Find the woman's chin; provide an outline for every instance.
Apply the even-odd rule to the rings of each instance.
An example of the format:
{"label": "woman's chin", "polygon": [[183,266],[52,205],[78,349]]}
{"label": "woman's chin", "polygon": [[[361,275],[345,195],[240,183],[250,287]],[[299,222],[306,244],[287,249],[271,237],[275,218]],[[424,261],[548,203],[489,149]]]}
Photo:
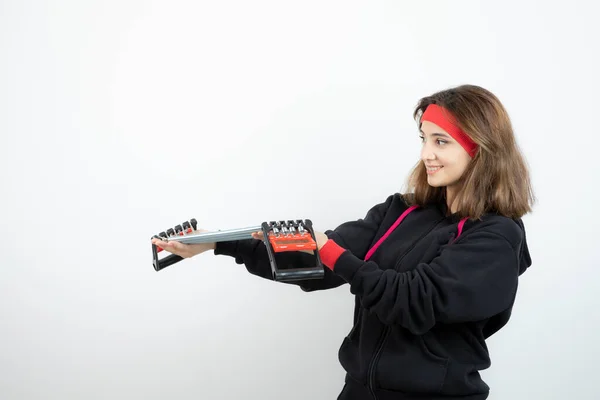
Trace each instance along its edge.
{"label": "woman's chin", "polygon": [[439,187],[446,186],[444,182],[438,179],[432,178],[433,177],[428,177],[427,181],[430,186],[435,187]]}

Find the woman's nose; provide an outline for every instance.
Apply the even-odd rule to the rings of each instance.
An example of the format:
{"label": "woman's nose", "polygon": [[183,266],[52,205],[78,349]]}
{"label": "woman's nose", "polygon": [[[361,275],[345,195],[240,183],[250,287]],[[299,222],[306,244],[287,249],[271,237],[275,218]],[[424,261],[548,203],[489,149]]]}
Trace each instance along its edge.
{"label": "woman's nose", "polygon": [[427,144],[424,144],[421,151],[421,156],[422,160],[432,160],[436,158],[435,154],[432,150]]}

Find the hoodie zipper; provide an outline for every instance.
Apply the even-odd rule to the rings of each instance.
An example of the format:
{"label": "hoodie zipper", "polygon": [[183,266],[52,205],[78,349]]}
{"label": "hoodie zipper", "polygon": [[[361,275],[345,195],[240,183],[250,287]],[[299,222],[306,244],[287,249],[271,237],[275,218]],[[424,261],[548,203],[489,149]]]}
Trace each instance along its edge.
{"label": "hoodie zipper", "polygon": [[383,335],[379,339],[378,346],[368,371],[369,381],[368,383],[370,392],[374,400],[378,400],[374,391],[374,371],[379,357],[383,348],[383,345],[389,334],[390,329],[386,324]]}
{"label": "hoodie zipper", "polygon": [[[369,390],[374,400],[377,400],[374,387],[375,385],[375,367],[381,354],[383,347],[391,329],[390,329],[388,325],[385,325],[384,332],[380,337],[376,349],[375,354],[372,360],[368,370],[368,380]],[[403,259],[421,240],[439,225],[445,218],[443,218],[435,222],[431,228],[426,231],[415,241],[412,244],[401,256],[396,263],[393,270],[396,270]]]}

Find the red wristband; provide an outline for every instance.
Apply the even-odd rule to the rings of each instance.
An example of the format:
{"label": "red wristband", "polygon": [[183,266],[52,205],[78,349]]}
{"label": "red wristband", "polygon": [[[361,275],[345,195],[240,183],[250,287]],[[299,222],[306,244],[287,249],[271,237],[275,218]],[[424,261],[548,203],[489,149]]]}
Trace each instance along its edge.
{"label": "red wristband", "polygon": [[321,248],[319,251],[319,255],[323,264],[330,269],[333,270],[335,263],[342,253],[347,250],[340,246],[333,240],[329,239]]}

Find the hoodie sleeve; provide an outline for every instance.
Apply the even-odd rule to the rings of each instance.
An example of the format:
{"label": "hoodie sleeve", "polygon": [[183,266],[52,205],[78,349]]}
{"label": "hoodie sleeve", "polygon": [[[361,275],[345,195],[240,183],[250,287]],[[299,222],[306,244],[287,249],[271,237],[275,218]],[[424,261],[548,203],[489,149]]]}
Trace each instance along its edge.
{"label": "hoodie sleeve", "polygon": [[[333,230],[328,230],[324,232],[328,237],[330,242],[335,243],[338,248],[347,250],[361,258],[366,254],[369,245],[375,236],[395,195],[391,195],[383,202],[371,207],[364,218],[343,223]],[[270,263],[266,247],[262,241],[257,239],[247,239],[234,241],[217,242],[214,252],[215,255],[226,255],[234,257],[236,264],[244,264],[247,270],[252,274],[269,280],[273,279]],[[338,287],[347,282],[342,277],[332,272],[329,268],[325,268],[325,275],[323,279],[312,279],[286,283],[298,285],[305,291],[325,290]],[[315,265],[315,256],[302,252],[282,252],[276,254],[276,261],[278,265],[311,266]]]}
{"label": "hoodie sleeve", "polygon": [[364,307],[377,315],[384,324],[399,324],[415,334],[425,333],[437,323],[454,323],[487,319],[509,308],[514,301],[519,275],[519,261],[518,257],[521,241],[521,232],[515,223],[511,225],[496,229],[492,226],[463,234],[456,242],[448,245],[448,238],[439,238],[429,247],[434,256],[430,263],[419,263],[411,271],[399,272],[392,269],[383,270],[374,262],[361,260],[348,251],[339,248],[336,243],[329,241],[321,248],[323,263],[350,284],[351,293],[359,296]]}

